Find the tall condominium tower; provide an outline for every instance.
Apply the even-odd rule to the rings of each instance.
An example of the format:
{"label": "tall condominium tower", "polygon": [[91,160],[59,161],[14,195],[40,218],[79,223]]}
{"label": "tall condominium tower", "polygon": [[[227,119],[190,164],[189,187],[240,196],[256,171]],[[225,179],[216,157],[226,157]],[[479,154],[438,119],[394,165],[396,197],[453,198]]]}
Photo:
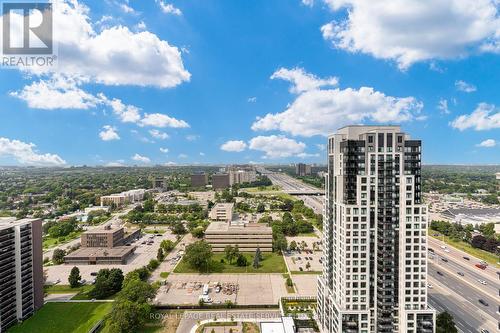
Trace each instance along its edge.
{"label": "tall condominium tower", "polygon": [[435,332],[435,311],[427,306],[427,207],[422,202],[421,155],[421,140],[412,140],[397,126],[346,126],[328,138],[328,174],[326,178],[326,193],[324,213],[323,242],[323,273],[318,280],[318,302],[317,315],[322,332],[423,332]]}
{"label": "tall condominium tower", "polygon": [[42,246],[42,219],[30,219],[0,218],[0,332],[4,332],[19,320],[24,320],[43,305],[43,281]]}

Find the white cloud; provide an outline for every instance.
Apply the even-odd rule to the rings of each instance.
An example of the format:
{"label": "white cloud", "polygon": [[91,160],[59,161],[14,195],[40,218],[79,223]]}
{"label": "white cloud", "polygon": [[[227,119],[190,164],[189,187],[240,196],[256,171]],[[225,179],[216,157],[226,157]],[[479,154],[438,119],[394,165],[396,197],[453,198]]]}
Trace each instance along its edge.
{"label": "white cloud", "polygon": [[185,128],[189,127],[189,124],[183,120],[179,120],[175,118],[167,116],[168,115],[157,113],[151,114],[146,114],[140,122],[141,126],[149,126],[162,128],[166,127],[177,128]]}
{"label": "white cloud", "polygon": [[156,35],[148,31],[132,32],[125,26],[106,27],[99,32],[95,31],[94,26],[90,18],[88,7],[75,0],[56,0],[54,4],[54,38],[58,51],[58,64],[52,68],[46,67],[21,68],[36,75],[58,73],[72,77],[83,77],[92,82],[108,85],[154,86],[164,88],[174,87],[182,83],[190,80],[190,73],[184,68],[180,52],[178,48],[161,39]]}
{"label": "white cloud", "polygon": [[189,156],[183,153],[182,153],[178,155],[178,158],[183,159],[185,159]]}
{"label": "white cloud", "polygon": [[325,79],[321,79],[310,73],[305,72],[304,68],[296,68],[291,69],[281,68],[272,74],[271,79],[280,79],[291,82],[290,92],[295,93],[301,93],[307,91],[329,86],[334,86],[338,85],[338,78],[334,77],[330,77]]}
{"label": "white cloud", "polygon": [[160,152],[165,153],[165,154],[169,152],[169,149],[167,148],[160,148]]}
{"label": "white cloud", "polygon": [[316,147],[321,151],[325,151],[326,149],[326,145],[324,144],[316,144]]}
{"label": "white cloud", "polygon": [[123,103],[120,99],[115,98],[111,100],[107,99],[103,94],[99,94],[99,97],[104,104],[108,105],[112,109],[114,114],[118,116],[121,121],[126,123],[129,122],[136,123],[141,119],[140,110],[139,108],[133,105],[127,105]]}
{"label": "white cloud", "polygon": [[298,142],[292,139],[281,136],[272,135],[270,136],[258,136],[251,139],[249,143],[249,148],[255,150],[261,151],[265,153],[264,158],[276,159],[277,158],[283,158],[293,156],[297,156],[305,152],[306,145],[302,142]]}
{"label": "white cloud", "polygon": [[173,166],[177,165],[177,163],[172,161],[169,161],[165,163],[165,166]]}
{"label": "white cloud", "polygon": [[489,148],[494,147],[498,144],[497,143],[494,139],[487,139],[476,145],[478,147],[482,147]]}
{"label": "white cloud", "polygon": [[196,141],[199,137],[199,135],[187,135],[186,138],[186,140],[191,141]]}
{"label": "white cloud", "polygon": [[126,3],[122,3],[118,5],[123,12],[128,13],[133,13],[136,11]]}
{"label": "white cloud", "polygon": [[142,156],[136,153],[132,158],[132,160],[139,162],[144,163],[146,164],[151,162],[150,158],[146,157],[147,156]]}
{"label": "white cloud", "polygon": [[135,29],[142,30],[146,30],[147,28],[147,26],[145,22],[143,21],[139,21],[141,22],[137,23],[135,27],[137,28]]}
{"label": "white cloud", "polygon": [[311,7],[314,5],[314,0],[301,0],[302,4],[306,6]]}
{"label": "white cloud", "polygon": [[41,154],[36,151],[36,145],[32,143],[27,143],[17,140],[11,140],[7,138],[0,137],[0,157],[9,157],[13,158],[18,162],[22,164],[28,165],[47,166],[59,166],[67,164],[62,158],[55,154],[45,153],[47,154]]}
{"label": "white cloud", "polygon": [[250,97],[246,100],[248,101],[246,102],[253,103],[257,102],[257,97]]}
{"label": "white cloud", "polygon": [[105,125],[104,127],[103,125],[103,129],[99,134],[100,138],[104,141],[106,141],[119,140],[120,138],[115,128],[109,125]]}
{"label": "white cloud", "polygon": [[220,148],[221,150],[231,152],[239,152],[243,151],[247,148],[247,144],[243,141],[239,140],[230,140],[221,145]]}
{"label": "white cloud", "polygon": [[55,75],[51,79],[34,82],[26,86],[20,91],[10,92],[10,95],[25,101],[30,108],[53,110],[54,109],[84,109],[93,108],[100,103],[98,98],[84,91],[78,87],[77,79],[65,78],[59,75]]}
{"label": "white cloud", "polygon": [[173,4],[167,3],[161,0],[158,1],[158,2],[163,13],[176,15],[178,16],[182,15],[182,13],[180,9],[176,8]]}
{"label": "white cloud", "polygon": [[473,85],[466,82],[462,80],[457,80],[455,83],[457,90],[468,93],[474,92],[477,90],[476,86]]}
{"label": "white cloud", "polygon": [[264,130],[278,130],[301,136],[310,137],[316,135],[326,135],[330,134],[340,127],[350,124],[356,124],[365,122],[386,123],[398,123],[406,121],[422,119],[419,115],[423,105],[413,97],[403,97],[403,98],[388,96],[369,87],[362,87],[358,89],[349,88],[343,89],[307,90],[299,95],[284,112],[266,115],[262,118],[258,117],[252,126],[253,131]]}
{"label": "white cloud", "polygon": [[401,69],[407,68],[416,62],[438,59],[445,59],[465,57],[469,54],[484,52],[500,52],[500,21],[497,10],[498,4],[497,0],[442,0],[438,1],[424,0],[324,0],[333,11],[345,10],[347,17],[344,21],[337,22],[333,21],[325,25],[321,29],[324,38],[331,41],[335,47],[352,52],[360,52],[370,54],[377,58],[395,60]]}
{"label": "white cloud", "polygon": [[123,162],[119,161],[115,161],[113,162],[109,162],[105,164],[105,167],[121,167],[125,166]]}
{"label": "white cloud", "polygon": [[157,139],[164,140],[170,137],[169,136],[167,133],[159,131],[160,130],[153,129],[149,131],[149,132],[151,136]]}
{"label": "white cloud", "polygon": [[440,99],[440,100],[437,107],[441,112],[441,113],[445,114],[449,114],[450,112],[449,108],[448,107],[448,101],[445,99]]}
{"label": "white cloud", "polygon": [[205,153],[204,152],[200,152],[199,155],[201,156],[205,156]]}
{"label": "white cloud", "polygon": [[471,128],[477,131],[485,130],[496,129],[500,128],[500,108],[499,108],[492,104],[480,103],[476,108],[471,114],[461,115],[452,121],[450,125],[454,128],[458,129],[461,131]]}

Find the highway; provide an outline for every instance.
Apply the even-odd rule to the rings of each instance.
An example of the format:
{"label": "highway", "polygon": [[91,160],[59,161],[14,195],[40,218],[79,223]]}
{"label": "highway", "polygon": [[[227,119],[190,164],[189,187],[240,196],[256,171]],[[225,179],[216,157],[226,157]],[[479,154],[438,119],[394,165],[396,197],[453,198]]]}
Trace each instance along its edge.
{"label": "highway", "polygon": [[[495,267],[488,267],[485,271],[473,266],[480,260],[454,248],[447,247],[448,253],[441,247],[444,243],[429,236],[428,238],[429,246],[436,252],[429,257],[428,272],[428,278],[431,285],[429,289],[429,304],[439,312],[446,310],[453,316],[460,331],[465,332],[478,332],[484,328],[496,333],[499,319],[498,308],[500,304],[499,290],[500,286],[500,278]],[[311,186],[287,175],[276,173],[269,173],[268,175],[273,184],[281,186],[283,190],[308,190]],[[317,213],[322,213],[324,196],[297,196]],[[489,306],[480,305],[479,299],[485,300]],[[481,284],[478,280],[484,280],[486,285]],[[462,258],[467,256],[470,260]],[[457,273],[463,273],[463,277]],[[442,275],[438,275],[438,270]]]}

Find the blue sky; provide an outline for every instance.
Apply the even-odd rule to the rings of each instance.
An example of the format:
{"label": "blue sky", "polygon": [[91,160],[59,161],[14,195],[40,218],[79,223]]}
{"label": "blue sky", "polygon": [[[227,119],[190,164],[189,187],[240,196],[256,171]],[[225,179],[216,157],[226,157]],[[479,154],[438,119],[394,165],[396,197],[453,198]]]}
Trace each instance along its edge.
{"label": "blue sky", "polygon": [[69,1],[57,0],[54,16],[54,37],[58,46],[58,64],[57,68],[0,69],[0,165],[134,165],[252,162],[277,163],[302,161],[323,163],[326,135],[347,124],[400,124],[412,137],[423,139],[424,162],[430,164],[491,164],[500,162],[500,22],[498,4],[493,0],[442,0],[438,6],[432,1],[402,0],[389,1],[345,0],[232,1],[228,0],[180,1],[139,1],[129,0]]}

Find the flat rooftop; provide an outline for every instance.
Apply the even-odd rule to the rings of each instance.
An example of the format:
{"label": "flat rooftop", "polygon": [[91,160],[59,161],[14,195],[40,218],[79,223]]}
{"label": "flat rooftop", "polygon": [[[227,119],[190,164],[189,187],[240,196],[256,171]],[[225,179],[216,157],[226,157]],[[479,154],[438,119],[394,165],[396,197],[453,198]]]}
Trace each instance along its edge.
{"label": "flat rooftop", "polygon": [[36,218],[30,218],[18,219],[14,217],[1,217],[0,220],[0,229],[10,228],[11,227],[24,224],[29,223],[33,221],[40,220]]}
{"label": "flat rooftop", "polygon": [[245,225],[231,225],[225,222],[211,222],[204,233],[207,234],[219,234],[223,233],[236,234],[244,234],[248,233],[257,234],[272,234],[272,228],[262,224],[254,223],[249,223]]}
{"label": "flat rooftop", "polygon": [[117,228],[111,228],[99,227],[83,232],[86,234],[111,234],[124,229],[123,227]]}
{"label": "flat rooftop", "polygon": [[119,246],[121,247],[107,248],[83,247],[72,252],[65,256],[69,258],[94,257],[117,257],[121,258],[125,256],[134,251],[135,247],[131,246]]}

